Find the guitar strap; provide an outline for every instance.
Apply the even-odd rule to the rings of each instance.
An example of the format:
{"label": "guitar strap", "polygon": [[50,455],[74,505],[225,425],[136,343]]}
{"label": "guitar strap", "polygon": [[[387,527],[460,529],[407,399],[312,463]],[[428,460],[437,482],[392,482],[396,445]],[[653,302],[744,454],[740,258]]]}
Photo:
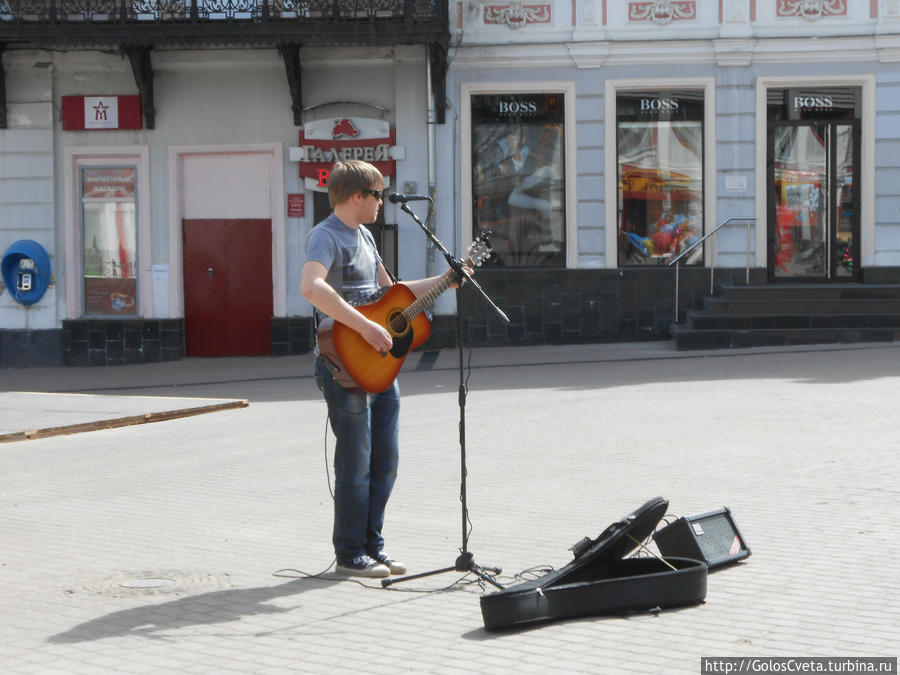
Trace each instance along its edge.
{"label": "guitar strap", "polygon": [[374,241],[374,237],[372,237],[370,244],[373,248],[373,253],[376,260],[381,260],[382,267],[384,268],[388,276],[392,282],[394,284],[398,283],[398,279],[394,275],[388,268],[387,266],[381,258]]}
{"label": "guitar strap", "polygon": [[399,281],[382,261],[382,266],[383,266],[387,274],[391,280],[393,284],[395,284],[399,283]]}

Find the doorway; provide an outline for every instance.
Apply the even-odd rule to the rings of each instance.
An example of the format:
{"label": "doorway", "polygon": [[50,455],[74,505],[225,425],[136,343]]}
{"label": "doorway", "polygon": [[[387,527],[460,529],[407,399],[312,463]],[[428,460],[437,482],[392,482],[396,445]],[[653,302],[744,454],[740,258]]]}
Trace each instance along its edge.
{"label": "doorway", "polygon": [[272,352],[272,316],[284,316],[284,226],[282,165],[279,145],[224,148],[173,148],[170,153],[171,165],[176,179],[173,183],[173,221],[176,225],[170,232],[170,247],[173,263],[173,309],[184,311],[186,356],[234,356],[267,355]]}
{"label": "doorway", "polygon": [[770,122],[769,133],[769,203],[768,265],[770,280],[837,281],[853,281],[858,278],[859,242],[859,126],[857,121]]}
{"label": "doorway", "polygon": [[187,356],[210,357],[245,355],[267,355],[271,353],[272,280],[271,275],[271,219],[185,219],[183,223],[183,262],[185,317],[185,347]]}
{"label": "doorway", "polygon": [[855,90],[833,90],[815,95],[802,91],[790,90],[775,97],[775,102],[788,101],[779,107],[790,114],[773,118],[772,111],[780,109],[770,104],[767,139],[767,243],[768,275],[770,281],[819,282],[850,282],[859,280],[860,240],[860,120],[854,117],[858,110]]}

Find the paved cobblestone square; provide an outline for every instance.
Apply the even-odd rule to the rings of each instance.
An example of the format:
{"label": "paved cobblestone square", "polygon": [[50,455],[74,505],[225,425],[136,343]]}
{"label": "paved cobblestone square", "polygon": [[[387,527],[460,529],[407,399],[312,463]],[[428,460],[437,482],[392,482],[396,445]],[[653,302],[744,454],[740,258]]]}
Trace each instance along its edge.
{"label": "paved cobblestone square", "polygon": [[[250,406],[151,424],[0,444],[0,670],[13,673],[566,672],[700,673],[700,656],[898,656],[900,605],[896,591],[898,544],[900,347],[891,345],[700,353],[675,353],[666,343],[473,351],[466,411],[470,548],[479,564],[503,567],[502,583],[515,583],[515,573],[537,566],[562,567],[572,558],[567,549],[658,494],[669,499],[671,516],[700,514],[728,504],[753,553],[749,560],[710,573],[706,603],[676,611],[574,620],[500,633],[484,631],[478,598],[487,590],[453,572],[382,589],[377,582],[304,577],[330,567],[331,500],[327,478],[325,409],[311,376],[312,358],[193,360],[169,364],[101,369],[30,369],[0,373],[0,391],[64,392],[119,397],[140,415],[142,396],[172,396],[182,408],[186,399],[248,399]],[[433,361],[411,356],[402,375],[401,472],[388,513],[386,532],[390,552],[416,572],[452,566],[462,544],[456,352],[446,350]]]}

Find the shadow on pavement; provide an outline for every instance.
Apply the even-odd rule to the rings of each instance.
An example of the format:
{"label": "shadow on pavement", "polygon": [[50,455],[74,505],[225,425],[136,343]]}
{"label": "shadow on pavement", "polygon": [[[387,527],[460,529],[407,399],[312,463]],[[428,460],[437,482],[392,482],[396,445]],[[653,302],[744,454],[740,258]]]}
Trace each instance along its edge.
{"label": "shadow on pavement", "polygon": [[276,598],[291,596],[313,589],[337,584],[338,580],[300,579],[278,585],[245,589],[232,589],[217,591],[181,598],[167,602],[121,610],[78,625],[67,631],[47,638],[49,643],[74,643],[97,640],[112,637],[135,636],[150,638],[164,638],[161,633],[194,625],[210,625],[236,621],[253,614],[289,613],[297,607],[278,607],[265,603]]}

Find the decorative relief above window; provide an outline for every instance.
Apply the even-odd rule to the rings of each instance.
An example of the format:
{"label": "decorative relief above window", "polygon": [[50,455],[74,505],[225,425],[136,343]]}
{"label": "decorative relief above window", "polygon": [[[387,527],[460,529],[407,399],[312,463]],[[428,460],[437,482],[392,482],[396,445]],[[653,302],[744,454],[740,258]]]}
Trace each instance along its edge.
{"label": "decorative relief above window", "polygon": [[512,2],[505,5],[489,5],[484,7],[484,24],[502,24],[514,30],[520,29],[529,24],[551,24],[551,3],[531,4],[524,4],[520,2]]}
{"label": "decorative relief above window", "polygon": [[847,16],[847,0],[778,0],[777,11],[777,17],[801,17],[810,21],[814,21],[826,16]]}
{"label": "decorative relief above window", "polygon": [[659,25],[665,25],[674,20],[696,19],[696,0],[654,0],[652,1],[629,2],[628,9],[628,21],[652,21]]}

